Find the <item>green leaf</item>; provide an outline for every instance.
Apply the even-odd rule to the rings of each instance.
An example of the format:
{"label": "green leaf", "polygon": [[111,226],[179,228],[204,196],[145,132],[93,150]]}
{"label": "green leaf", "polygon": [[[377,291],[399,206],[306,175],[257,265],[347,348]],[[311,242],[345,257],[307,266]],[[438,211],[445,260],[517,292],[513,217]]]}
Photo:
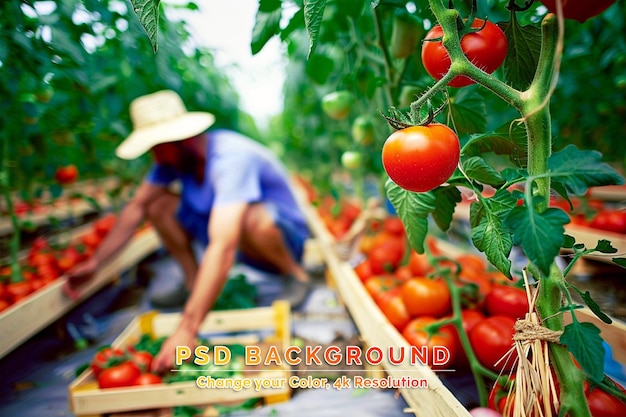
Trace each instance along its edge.
{"label": "green leaf", "polygon": [[568,347],[568,349],[581,366],[583,371],[595,382],[599,382],[603,379],[604,373],[604,364],[605,350],[603,344],[603,340],[600,335],[600,331],[593,323],[582,323],[576,321],[566,326],[563,333],[560,338],[560,342]]}
{"label": "green leaf", "polygon": [[334,60],[325,55],[318,54],[309,58],[306,62],[306,74],[313,80],[317,83],[321,85],[325,84],[334,70],[335,66]]}
{"label": "green leaf", "polygon": [[311,57],[317,46],[317,41],[318,43],[320,29],[326,3],[326,0],[304,0],[304,16],[305,24],[309,37],[310,45],[307,59]]}
{"label": "green leaf", "polygon": [[256,16],[254,26],[252,31],[251,50],[252,55],[257,54],[273,36],[279,33],[280,29],[280,22],[282,13],[280,0],[261,0]]}
{"label": "green leaf", "polygon": [[505,228],[500,217],[486,210],[477,225],[472,227],[471,232],[471,237],[472,241],[478,250],[485,253],[488,260],[499,270],[511,279],[511,263],[509,256],[513,246],[511,234]]}
{"label": "green leaf", "polygon": [[533,264],[537,266],[543,274],[548,275],[550,268],[555,258],[559,253],[564,241],[564,225],[570,222],[569,216],[560,209],[550,208],[543,212],[539,213],[532,209],[524,206],[519,206],[512,209],[504,220],[504,225],[513,231],[513,243],[520,246],[525,254]]}
{"label": "green leaf", "polygon": [[612,319],[603,312],[597,303],[593,300],[589,291],[585,291],[584,293],[576,287],[572,285],[572,287],[579,295],[585,303],[592,311],[597,317],[605,323],[610,324],[612,323]]}
{"label": "green leaf", "polygon": [[609,254],[618,252],[618,249],[612,246],[612,243],[608,240],[603,239],[598,241],[597,246],[593,249],[596,251]]}
{"label": "green leaf", "polygon": [[626,258],[612,258],[612,261],[617,265],[623,268],[626,268]]}
{"label": "green leaf", "polygon": [[450,113],[450,117],[454,120],[454,125],[458,134],[469,133],[484,132],[487,127],[487,114],[485,102],[483,96],[476,93],[475,88],[466,88],[460,90],[450,101],[449,109]]}
{"label": "green leaf", "polygon": [[146,32],[153,48],[153,52],[156,53],[158,49],[157,35],[158,31],[159,9],[160,0],[131,0],[134,12],[136,13],[142,26]]}
{"label": "green leaf", "polygon": [[51,39],[50,44],[57,50],[66,54],[77,64],[81,65],[85,63],[85,51],[64,32],[55,27],[51,27]]}
{"label": "green leaf", "polygon": [[414,250],[420,254],[425,252],[424,242],[428,231],[428,214],[434,211],[436,198],[433,192],[421,193],[410,192],[403,189],[389,179],[385,184],[386,193],[396,212],[405,226],[409,243]]}
{"label": "green leaf", "polygon": [[448,230],[453,219],[453,215],[457,204],[462,200],[460,190],[455,187],[440,187],[432,191],[435,197],[435,208],[432,215],[435,222],[440,229],[444,231]]}
{"label": "green leaf", "polygon": [[504,31],[509,43],[505,60],[503,64],[505,79],[510,85],[517,89],[524,90],[528,88],[531,83],[535,73],[539,59],[541,42],[541,29],[536,25],[520,26],[513,12],[510,23],[506,25]]}
{"label": "green leaf", "polygon": [[299,9],[291,18],[288,23],[280,33],[280,37],[281,41],[285,41],[289,39],[289,36],[297,30],[305,28],[304,19],[304,13],[303,9]]}
{"label": "green leaf", "polygon": [[624,184],[624,179],[617,171],[607,164],[601,161],[603,155],[597,151],[581,150],[577,149],[575,145],[569,145],[560,151],[552,154],[548,161],[548,166],[553,176],[553,180],[561,184],[570,192],[577,195],[583,195],[589,187],[607,185],[619,185]]}
{"label": "green leaf", "polygon": [[472,135],[462,149],[462,154],[468,156],[477,156],[488,152],[492,152],[498,155],[506,155],[514,162],[521,166],[525,166],[527,158],[526,128],[522,124],[512,121],[504,124],[494,131],[476,135]]}
{"label": "green leaf", "polygon": [[482,158],[477,156],[473,156],[463,161],[463,169],[465,173],[470,178],[481,183],[490,185],[494,187],[498,187],[504,184],[504,180],[500,174],[494,169]]}

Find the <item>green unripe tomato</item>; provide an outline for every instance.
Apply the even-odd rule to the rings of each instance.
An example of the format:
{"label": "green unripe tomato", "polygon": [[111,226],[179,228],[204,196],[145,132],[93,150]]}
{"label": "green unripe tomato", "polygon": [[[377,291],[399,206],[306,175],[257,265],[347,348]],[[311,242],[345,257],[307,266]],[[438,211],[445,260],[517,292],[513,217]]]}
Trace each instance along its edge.
{"label": "green unripe tomato", "polygon": [[366,145],[373,143],[374,139],[374,124],[372,119],[368,116],[358,116],[353,122],[351,130],[352,136],[354,142]]}
{"label": "green unripe tomato", "polygon": [[347,117],[351,109],[354,99],[353,93],[343,90],[330,93],[326,95],[322,98],[321,105],[322,109],[326,115],[335,120],[342,120]]}
{"label": "green unripe tomato", "polygon": [[356,151],[345,151],[341,156],[341,163],[343,167],[349,170],[355,170],[361,167],[362,163],[362,156],[360,152]]}
{"label": "green unripe tomato", "polygon": [[398,9],[394,14],[393,24],[390,45],[390,52],[393,57],[399,59],[403,59],[409,57],[415,50],[425,31],[422,22],[416,16],[411,14],[405,9]]}
{"label": "green unripe tomato", "polygon": [[412,102],[416,100],[423,91],[423,89],[419,87],[412,85],[406,85],[402,87],[399,100],[399,105],[401,108],[409,106]]}

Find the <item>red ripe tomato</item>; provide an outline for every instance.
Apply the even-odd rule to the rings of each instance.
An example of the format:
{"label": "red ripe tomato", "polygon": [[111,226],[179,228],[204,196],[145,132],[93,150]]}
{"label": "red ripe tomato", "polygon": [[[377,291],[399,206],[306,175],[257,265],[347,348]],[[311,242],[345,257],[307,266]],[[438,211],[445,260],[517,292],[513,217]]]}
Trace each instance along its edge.
{"label": "red ripe tomato", "polygon": [[420,277],[416,277],[405,282],[401,287],[401,292],[402,298],[411,317],[426,316],[431,316],[437,318],[441,317],[450,311],[451,307],[451,299],[450,292],[445,282],[440,279],[433,279]]}
{"label": "red ripe tomato", "polygon": [[411,318],[401,296],[398,287],[387,292],[381,297],[378,299],[377,304],[381,311],[393,326],[400,331],[408,324]]}
{"label": "red ripe tomato", "polygon": [[79,252],[77,248],[73,246],[69,246],[61,252],[59,259],[57,261],[57,265],[61,272],[65,272],[73,267],[83,260],[83,254]]}
{"label": "red ripe tomato", "polygon": [[102,237],[106,236],[113,226],[116,221],[116,215],[111,213],[104,216],[100,218],[93,223],[93,228],[97,235],[102,236]]}
{"label": "red ripe tomato", "polygon": [[25,298],[33,292],[32,284],[28,281],[17,282],[10,283],[6,286],[6,290],[10,302],[15,303]]}
{"label": "red ripe tomato", "polygon": [[460,148],[458,137],[450,128],[442,124],[435,123],[423,126],[413,126],[396,131],[389,136],[383,145],[382,154],[383,165],[390,178],[399,186],[407,190],[415,192],[424,192],[432,190],[447,181],[454,172],[459,162]]}
{"label": "red ripe tomato", "polygon": [[[434,368],[446,368],[453,364],[459,349],[457,337],[453,325],[448,325],[442,326],[435,334],[429,335],[425,328],[429,325],[434,323],[438,320],[432,317],[422,316],[411,320],[403,329],[402,334],[411,345],[418,347],[427,346],[429,350],[429,361],[428,365]],[[431,362],[433,353],[433,347],[437,346],[446,347],[450,354],[449,361],[444,365],[433,367]]]}
{"label": "red ripe tomato", "polygon": [[122,387],[134,385],[136,380],[142,374],[139,368],[133,361],[127,361],[120,364],[102,370],[97,378],[99,387],[102,388],[109,388]]}
{"label": "red ripe tomato", "polygon": [[66,184],[70,184],[76,181],[78,177],[78,170],[75,165],[69,164],[71,165],[63,166],[58,168],[55,174],[55,179],[58,183],[62,185]]}
{"label": "red ripe tomato", "polygon": [[130,351],[130,357],[133,362],[144,372],[150,371],[152,363],[153,358],[152,354],[146,351]]}
{"label": "red ripe tomato", "polygon": [[11,305],[7,300],[1,299],[0,300],[0,312],[1,312],[9,308]]}
{"label": "red ripe tomato", "polygon": [[617,233],[626,234],[626,211],[618,210],[608,210],[604,210],[599,212],[592,218],[589,227],[612,232]]}
{"label": "red ripe tomato", "polygon": [[[475,19],[471,25],[473,29],[483,28],[479,31],[465,34],[461,40],[461,47],[468,60],[477,67],[488,73],[492,73],[503,63],[506,56],[508,44],[504,32],[494,23],[480,19]],[[451,61],[447,51],[442,44],[441,40],[435,41],[427,41],[431,39],[435,39],[443,37],[443,31],[440,25],[435,25],[427,34],[423,43],[421,53],[423,64],[427,72],[435,79],[441,79],[448,71],[451,65]],[[460,87],[469,85],[475,82],[466,76],[457,76],[447,84],[452,87]]]}
{"label": "red ripe tomato", "polygon": [[514,363],[514,357],[504,359],[500,361],[509,351],[513,345],[513,340],[515,320],[509,316],[497,315],[499,316],[490,316],[476,324],[469,333],[470,344],[479,361],[485,366],[497,372],[503,371],[506,372],[510,371]]}
{"label": "red ripe tomato", "polygon": [[375,275],[372,270],[370,262],[367,258],[357,265],[354,269],[355,272],[362,282],[364,282],[371,278],[371,277]]}
{"label": "red ripe tomato", "polygon": [[126,357],[124,351],[118,348],[108,347],[104,347],[97,352],[92,360],[91,364],[91,368],[96,376],[99,376],[102,370],[108,367],[111,363],[123,361]]}
{"label": "red ripe tomato", "polygon": [[489,315],[506,315],[516,319],[524,318],[529,309],[528,299],[525,291],[519,288],[505,285],[497,284],[492,287],[485,299],[485,306]]}
{"label": "red ripe tomato", "polygon": [[[463,328],[468,336],[473,327],[480,322],[485,319],[484,314],[477,310],[473,309],[464,309],[461,313],[462,324]],[[466,366],[469,362],[465,351],[461,349],[457,355],[455,364],[459,366]],[[458,337],[458,331],[454,328],[455,333]]]}
{"label": "red ripe tomato", "polygon": [[372,247],[368,255],[368,258],[373,274],[381,274],[395,271],[395,270],[403,259],[405,248],[405,243],[403,239],[396,237],[391,237],[388,239],[384,240]]}
{"label": "red ripe tomato", "polygon": [[[585,0],[562,0],[563,14],[565,18],[572,19],[582,22],[601,13],[613,4],[616,0],[595,0],[591,1]],[[557,13],[556,0],[540,0],[548,9],[552,13]]]}
{"label": "red ripe tomato", "polygon": [[[614,396],[598,388],[591,388],[587,382],[585,382],[585,394],[591,413],[593,417],[619,417],[626,416],[626,402],[620,400]],[[620,385],[616,383],[617,388],[626,393],[626,390]]]}
{"label": "red ripe tomato", "polygon": [[159,384],[162,382],[162,378],[158,375],[153,373],[143,373],[136,379],[133,385],[139,386],[144,385],[150,385]]}
{"label": "red ripe tomato", "polygon": [[389,291],[400,286],[401,281],[392,275],[388,275],[386,276],[378,276],[372,277],[366,281],[364,285],[366,289],[376,303]]}
{"label": "red ripe tomato", "polygon": [[382,228],[384,232],[394,236],[401,237],[405,237],[405,231],[404,226],[401,220],[397,217],[388,217],[383,220]]}
{"label": "red ripe tomato", "polygon": [[409,261],[408,265],[411,271],[414,276],[425,276],[429,274],[433,270],[433,266],[429,263],[428,258],[426,254],[420,254],[415,251],[412,251],[409,257]]}

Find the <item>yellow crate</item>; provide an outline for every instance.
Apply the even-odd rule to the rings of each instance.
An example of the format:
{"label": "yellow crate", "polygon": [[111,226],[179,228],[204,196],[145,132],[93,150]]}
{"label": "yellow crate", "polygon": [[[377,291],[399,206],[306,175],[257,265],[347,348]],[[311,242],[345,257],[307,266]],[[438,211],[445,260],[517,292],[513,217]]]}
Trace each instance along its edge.
{"label": "yellow crate", "polygon": [[[93,372],[89,369],[76,378],[69,386],[69,401],[72,412],[77,415],[98,415],[117,412],[145,410],[187,405],[192,406],[200,406],[246,400],[252,398],[263,398],[266,404],[287,401],[290,397],[291,390],[288,384],[278,388],[272,387],[255,387],[255,380],[286,380],[289,370],[286,365],[256,369],[245,377],[251,380],[251,387],[236,391],[228,388],[210,389],[199,388],[194,381],[136,387],[130,387],[99,389]],[[251,344],[266,343],[280,348],[288,345],[291,338],[291,316],[289,303],[277,300],[271,307],[265,307],[237,310],[209,312],[198,333],[206,336],[211,344],[228,344],[232,343]],[[167,336],[175,330],[182,317],[180,313],[159,314],[154,312],[148,312],[134,319],[111,345],[115,347],[123,347],[135,344],[143,334],[149,334],[155,337]],[[269,331],[268,335],[261,341],[259,337],[259,331]],[[237,335],[227,336],[236,331]]]}

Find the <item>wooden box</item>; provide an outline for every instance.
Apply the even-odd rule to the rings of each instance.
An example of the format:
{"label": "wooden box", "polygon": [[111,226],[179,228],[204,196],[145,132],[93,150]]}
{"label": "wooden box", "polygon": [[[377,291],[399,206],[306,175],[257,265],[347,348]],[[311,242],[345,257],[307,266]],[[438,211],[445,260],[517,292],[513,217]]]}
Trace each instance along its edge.
{"label": "wooden box", "polygon": [[156,233],[152,228],[148,227],[137,232],[125,249],[95,274],[92,280],[85,284],[81,289],[79,298],[75,300],[70,299],[62,291],[66,279],[62,277],[31,294],[26,298],[8,308],[0,313],[0,359],[42,329],[49,325],[107,284],[113,281],[119,274],[133,266],[160,246],[160,241]]}
{"label": "wooden box", "polygon": [[[263,398],[266,404],[289,400],[291,390],[288,383],[279,388],[255,386],[255,380],[279,380],[286,381],[289,369],[283,366],[256,368],[247,375],[245,369],[246,378],[252,380],[252,386],[238,391],[226,388],[205,389],[197,387],[196,382],[182,382],[135,387],[99,389],[94,375],[91,369],[85,371],[69,385],[69,401],[72,412],[77,415],[98,415],[108,413],[165,408],[184,405],[201,406],[238,401],[254,398]],[[198,333],[212,344],[228,344],[233,343],[274,345],[280,349],[284,346],[288,346],[291,338],[291,319],[289,303],[277,300],[272,306],[239,310],[209,312]],[[111,345],[115,347],[129,346],[137,342],[142,334],[150,334],[155,337],[166,336],[174,331],[181,319],[180,313],[159,314],[151,312],[136,317]]]}

